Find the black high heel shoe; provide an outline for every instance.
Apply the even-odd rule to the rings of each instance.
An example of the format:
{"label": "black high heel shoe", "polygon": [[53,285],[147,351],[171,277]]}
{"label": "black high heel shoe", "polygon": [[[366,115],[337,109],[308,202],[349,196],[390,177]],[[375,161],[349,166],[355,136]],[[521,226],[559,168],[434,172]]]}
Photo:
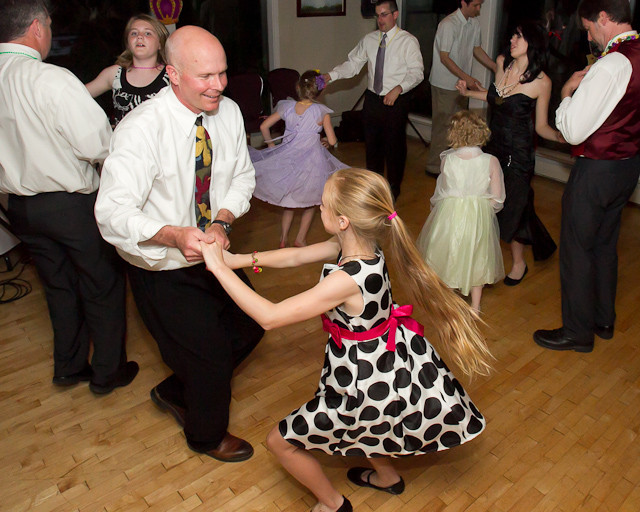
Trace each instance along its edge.
{"label": "black high heel shoe", "polygon": [[515,279],[511,278],[508,276],[505,277],[503,281],[505,285],[510,286],[515,286],[519,284],[521,282],[528,272],[528,267],[529,266],[525,265],[525,269],[523,274],[520,279]]}

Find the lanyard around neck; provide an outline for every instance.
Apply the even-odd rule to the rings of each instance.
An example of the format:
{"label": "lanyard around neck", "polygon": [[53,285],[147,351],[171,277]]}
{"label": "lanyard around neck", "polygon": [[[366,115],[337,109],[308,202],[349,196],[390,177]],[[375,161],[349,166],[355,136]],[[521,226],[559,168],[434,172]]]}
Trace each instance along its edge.
{"label": "lanyard around neck", "polygon": [[10,54],[23,55],[35,60],[39,60],[35,57],[29,54],[22,52],[6,51],[2,51],[0,54]]}

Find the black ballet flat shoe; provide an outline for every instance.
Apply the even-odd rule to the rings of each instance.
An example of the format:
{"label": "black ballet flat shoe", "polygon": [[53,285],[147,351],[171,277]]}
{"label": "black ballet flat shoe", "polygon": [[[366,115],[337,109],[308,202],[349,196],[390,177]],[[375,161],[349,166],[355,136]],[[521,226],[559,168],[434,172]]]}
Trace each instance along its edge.
{"label": "black ballet flat shoe", "polygon": [[508,276],[505,277],[503,281],[505,285],[510,286],[515,286],[519,284],[524,278],[528,272],[528,266],[525,265],[525,269],[523,274],[520,279],[515,279],[511,278]]}
{"label": "black ballet flat shoe", "polygon": [[614,334],[614,325],[605,325],[603,326],[595,325],[594,330],[594,334],[598,336],[599,338],[607,340],[612,339]]}
{"label": "black ballet flat shoe", "polygon": [[353,512],[353,508],[352,505],[348,499],[343,495],[343,500],[344,498],[343,504],[335,511],[338,512]]}
{"label": "black ballet flat shoe", "polygon": [[347,498],[343,496],[344,500],[343,504],[341,506],[336,512],[353,512],[353,508],[351,503],[350,502]]}
{"label": "black ballet flat shoe", "polygon": [[559,351],[573,350],[577,352],[586,353],[593,352],[594,344],[593,340],[589,341],[577,339],[566,335],[563,328],[559,328],[552,330],[538,330],[534,332],[533,338],[535,343],[544,348]]}
{"label": "black ballet flat shoe", "polygon": [[[400,495],[405,489],[405,484],[403,479],[401,477],[400,481],[388,487],[380,487],[370,482],[371,475],[376,471],[369,468],[356,467],[348,470],[347,476],[350,481],[358,486],[367,487],[386,492],[393,495]],[[363,476],[366,471],[370,472],[364,479]]]}
{"label": "black ballet flat shoe", "polygon": [[432,177],[437,179],[439,177],[440,173],[438,172],[434,172],[427,169],[425,169],[425,175]]}

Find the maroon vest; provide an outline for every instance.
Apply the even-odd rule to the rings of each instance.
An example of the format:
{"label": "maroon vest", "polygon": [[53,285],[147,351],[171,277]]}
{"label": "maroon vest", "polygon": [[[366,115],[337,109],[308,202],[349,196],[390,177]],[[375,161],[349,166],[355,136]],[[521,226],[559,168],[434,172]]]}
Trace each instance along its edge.
{"label": "maroon vest", "polygon": [[629,59],[632,67],[632,74],[626,92],[605,122],[581,145],[576,153],[592,159],[603,160],[619,160],[633,157],[640,154],[640,39],[623,42],[610,52],[619,52]]}

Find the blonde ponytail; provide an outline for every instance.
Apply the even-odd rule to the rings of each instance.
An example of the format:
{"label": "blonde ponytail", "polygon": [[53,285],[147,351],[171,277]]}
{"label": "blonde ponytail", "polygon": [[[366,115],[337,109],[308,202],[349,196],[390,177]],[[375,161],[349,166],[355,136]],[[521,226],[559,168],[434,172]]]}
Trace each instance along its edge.
{"label": "blonde ponytail", "polygon": [[414,242],[401,218],[397,217],[391,221],[390,235],[391,261],[395,268],[402,269],[406,272],[405,280],[412,300],[416,305],[422,307],[428,314],[431,322],[437,331],[442,345],[448,355],[465,374],[471,377],[475,375],[486,375],[490,374],[492,356],[488,349],[486,342],[478,326],[479,319],[471,307],[442,282],[433,270],[426,265],[416,248]]}
{"label": "blonde ponytail", "polygon": [[490,374],[492,357],[478,326],[479,319],[470,306],[443,283],[431,268],[424,263],[404,223],[395,211],[391,192],[387,181],[375,172],[352,168],[338,171],[329,178],[328,184],[330,193],[326,195],[326,205],[334,214],[347,216],[356,236],[374,243],[387,242],[391,249],[391,262],[395,268],[405,270],[405,279],[412,301],[427,312],[445,350],[454,362],[468,376]]}

